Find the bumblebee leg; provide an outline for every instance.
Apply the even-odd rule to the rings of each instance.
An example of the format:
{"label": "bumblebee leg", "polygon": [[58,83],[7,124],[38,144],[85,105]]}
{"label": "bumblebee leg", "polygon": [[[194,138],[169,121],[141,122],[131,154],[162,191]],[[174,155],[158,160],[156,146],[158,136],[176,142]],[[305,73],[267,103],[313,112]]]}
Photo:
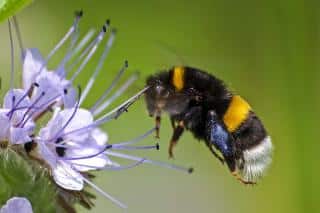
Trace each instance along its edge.
{"label": "bumblebee leg", "polygon": [[226,162],[231,173],[237,180],[246,185],[253,185],[257,183],[250,181],[248,181],[244,180],[239,174],[236,169],[236,165],[235,158],[233,157],[228,157],[227,159],[226,157]]}
{"label": "bumblebee leg", "polygon": [[[215,157],[216,157],[222,162],[227,161],[227,165],[229,166],[230,171],[231,171],[235,170],[235,163],[233,162],[235,158],[234,156],[234,152],[233,139],[231,135],[226,128],[224,124],[219,118],[214,111],[209,111],[207,116],[206,127],[206,144],[209,149]],[[220,151],[224,158],[224,160],[213,150],[212,146],[215,146],[216,149]],[[234,164],[234,165],[231,165],[231,163]]]}
{"label": "bumblebee leg", "polygon": [[182,121],[180,121],[177,127],[174,128],[173,134],[170,142],[168,151],[169,153],[169,157],[172,158],[174,157],[173,152],[174,145],[175,147],[177,143],[184,130],[184,122]]}
{"label": "bumblebee leg", "polygon": [[160,132],[161,118],[160,114],[159,116],[158,114],[155,118],[156,132],[156,136],[154,137],[159,138],[161,138],[159,136]]}
{"label": "bumblebee leg", "polygon": [[257,182],[248,181],[244,180],[238,173],[239,172],[234,171],[233,173],[232,171],[232,175],[239,181],[243,184],[248,185],[255,185],[256,183]]}
{"label": "bumblebee leg", "polygon": [[212,144],[211,144],[207,142],[206,143],[206,144],[209,149],[214,156],[223,164],[224,164],[225,160],[224,162],[224,158],[220,157],[217,152],[213,149]]}
{"label": "bumblebee leg", "polygon": [[171,125],[174,130],[175,128],[176,124],[175,126],[175,121],[173,117],[170,117]]}

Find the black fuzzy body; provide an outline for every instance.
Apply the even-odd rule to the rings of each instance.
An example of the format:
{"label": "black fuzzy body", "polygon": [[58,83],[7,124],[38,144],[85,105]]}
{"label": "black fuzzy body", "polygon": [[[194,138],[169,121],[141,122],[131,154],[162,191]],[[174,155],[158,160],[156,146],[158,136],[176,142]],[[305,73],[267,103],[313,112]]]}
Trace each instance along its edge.
{"label": "black fuzzy body", "polygon": [[[241,161],[243,152],[259,144],[267,135],[266,130],[256,115],[251,111],[241,125],[233,132],[228,132],[223,120],[223,118],[231,102],[233,95],[227,88],[223,81],[208,73],[195,68],[188,67],[184,67],[183,84],[182,90],[177,90],[173,82],[174,68],[167,71],[162,71],[149,77],[146,82],[150,89],[146,91],[145,99],[150,116],[160,117],[162,111],[167,112],[170,116],[173,127],[178,123],[183,121],[185,129],[190,131],[196,138],[206,143],[208,147],[213,146],[220,151],[232,172],[236,170],[237,165],[236,161]],[[229,135],[225,138],[226,144],[230,144],[227,152],[214,144],[210,137],[213,127],[207,124],[215,122]],[[214,112],[214,121],[212,116],[207,115]],[[178,140],[179,136],[175,138]]]}

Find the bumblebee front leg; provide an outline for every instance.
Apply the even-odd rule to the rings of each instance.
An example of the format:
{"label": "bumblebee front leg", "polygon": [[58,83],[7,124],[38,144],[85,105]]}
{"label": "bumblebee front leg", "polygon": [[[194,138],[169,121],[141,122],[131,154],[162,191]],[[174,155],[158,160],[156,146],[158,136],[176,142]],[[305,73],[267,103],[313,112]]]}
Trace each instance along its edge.
{"label": "bumblebee front leg", "polygon": [[183,134],[184,130],[184,122],[182,121],[181,120],[175,128],[174,126],[173,134],[170,142],[168,151],[169,153],[169,157],[172,158],[174,157],[173,153],[173,149],[176,145],[181,135]]}
{"label": "bumblebee front leg", "polygon": [[161,117],[161,109],[157,108],[159,109],[156,109],[155,114],[154,112],[155,120],[156,136],[154,137],[159,138],[161,137],[159,137],[160,133]]}
{"label": "bumblebee front leg", "polygon": [[156,134],[155,138],[156,137],[157,138],[161,138],[159,136],[160,132],[161,118],[160,114],[159,116],[158,114],[155,118],[155,122]]}

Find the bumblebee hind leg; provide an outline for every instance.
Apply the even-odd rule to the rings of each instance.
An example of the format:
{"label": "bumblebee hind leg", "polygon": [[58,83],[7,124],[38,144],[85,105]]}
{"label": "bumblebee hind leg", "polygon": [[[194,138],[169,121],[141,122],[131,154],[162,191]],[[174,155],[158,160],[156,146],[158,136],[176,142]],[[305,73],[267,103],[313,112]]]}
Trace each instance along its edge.
{"label": "bumblebee hind leg", "polygon": [[227,130],[224,124],[218,117],[214,111],[209,111],[207,119],[206,129],[207,133],[207,145],[211,151],[210,147],[211,143],[213,145],[221,152],[228,167],[228,168],[232,174],[234,176],[242,183],[247,185],[247,184],[251,185],[256,183],[255,182],[247,181],[243,179],[237,170],[238,169],[236,165],[236,152],[234,144],[235,143],[234,139],[230,133]]}
{"label": "bumblebee hind leg", "polygon": [[[224,124],[218,117],[214,111],[209,111],[208,114],[206,124],[206,144],[209,149],[215,157],[219,159],[222,163],[227,159],[232,159],[234,155],[234,149],[232,143],[232,137],[228,131],[227,130]],[[220,151],[224,158],[223,160],[214,150],[212,146],[213,146],[218,150]]]}
{"label": "bumblebee hind leg", "polygon": [[233,173],[232,171],[232,175],[243,184],[248,185],[254,185],[257,183],[252,181],[247,181],[242,178],[239,174],[238,172],[234,171]]}
{"label": "bumblebee hind leg", "polygon": [[239,181],[243,184],[248,185],[252,185],[256,184],[256,182],[248,181],[244,180],[240,175],[237,170],[235,159],[236,158],[226,158],[226,164],[227,164],[230,171],[233,176]]}
{"label": "bumblebee hind leg", "polygon": [[210,145],[210,143],[206,141],[206,144],[209,149],[214,156],[223,164],[225,163],[224,157],[223,159],[220,155],[219,157],[219,155],[213,148],[211,143]]}

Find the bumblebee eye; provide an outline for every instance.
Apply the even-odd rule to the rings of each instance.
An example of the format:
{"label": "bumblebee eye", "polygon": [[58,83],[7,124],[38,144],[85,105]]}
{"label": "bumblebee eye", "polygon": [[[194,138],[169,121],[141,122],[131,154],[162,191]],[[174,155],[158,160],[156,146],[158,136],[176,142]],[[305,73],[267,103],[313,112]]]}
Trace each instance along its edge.
{"label": "bumblebee eye", "polygon": [[167,98],[168,97],[170,93],[169,92],[164,86],[158,85],[155,87],[156,94],[161,97],[163,98]]}
{"label": "bumblebee eye", "polygon": [[161,94],[164,89],[162,86],[158,85],[155,87],[156,92],[159,94]]}

